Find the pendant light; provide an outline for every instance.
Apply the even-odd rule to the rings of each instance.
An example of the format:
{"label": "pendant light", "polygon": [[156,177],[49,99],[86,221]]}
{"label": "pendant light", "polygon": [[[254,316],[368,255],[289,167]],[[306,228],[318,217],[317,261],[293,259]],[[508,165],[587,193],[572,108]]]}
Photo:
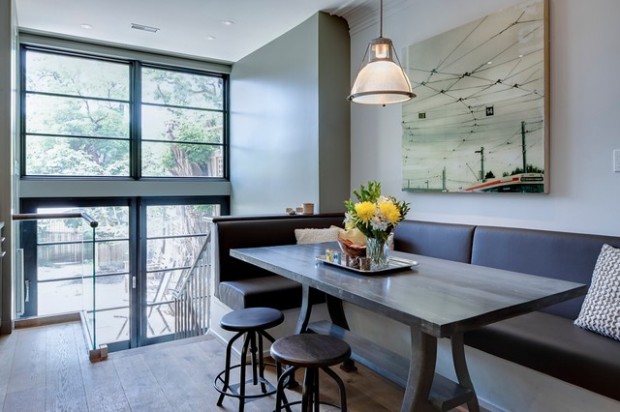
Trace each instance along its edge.
{"label": "pendant light", "polygon": [[388,104],[399,103],[407,101],[416,96],[411,90],[411,84],[401,65],[391,40],[383,37],[383,0],[380,0],[380,36],[369,43],[363,59],[361,68],[352,87],[348,100],[356,103],[367,104],[379,104],[384,106]]}

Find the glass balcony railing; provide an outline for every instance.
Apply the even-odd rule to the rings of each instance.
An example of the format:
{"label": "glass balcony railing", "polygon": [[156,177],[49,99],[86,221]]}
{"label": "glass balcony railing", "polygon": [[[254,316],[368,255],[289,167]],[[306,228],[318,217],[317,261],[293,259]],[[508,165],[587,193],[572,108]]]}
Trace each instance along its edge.
{"label": "glass balcony railing", "polygon": [[141,235],[130,230],[128,207],[122,206],[100,206],[81,209],[69,208],[36,208],[37,213],[14,215],[19,241],[16,289],[16,312],[20,319],[54,317],[53,322],[81,320],[88,340],[91,360],[104,358],[108,350],[112,351],[204,334],[208,328],[209,276],[211,272],[210,231],[205,216],[213,213],[211,206],[150,205],[146,208],[147,216],[145,228]]}
{"label": "glass balcony railing", "polygon": [[70,318],[72,314],[79,313],[88,338],[91,357],[100,356],[102,350],[98,341],[97,289],[96,274],[96,247],[98,222],[85,213],[39,213],[14,215],[13,220],[18,222],[18,232],[19,242],[16,289],[16,313],[21,318],[62,316]]}

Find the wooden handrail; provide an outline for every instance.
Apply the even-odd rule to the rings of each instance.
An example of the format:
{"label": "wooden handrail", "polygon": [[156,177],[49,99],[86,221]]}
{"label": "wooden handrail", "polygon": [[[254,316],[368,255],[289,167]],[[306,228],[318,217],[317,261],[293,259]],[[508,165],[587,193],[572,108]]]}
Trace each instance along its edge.
{"label": "wooden handrail", "polygon": [[98,222],[86,213],[82,212],[75,212],[73,213],[37,213],[17,214],[13,214],[12,217],[13,220],[32,220],[55,219],[82,218],[87,221],[92,228],[98,227]]}

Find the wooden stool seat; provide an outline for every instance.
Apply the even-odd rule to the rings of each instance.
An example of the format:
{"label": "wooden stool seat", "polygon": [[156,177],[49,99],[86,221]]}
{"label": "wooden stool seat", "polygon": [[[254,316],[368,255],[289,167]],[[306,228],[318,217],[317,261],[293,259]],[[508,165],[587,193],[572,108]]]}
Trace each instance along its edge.
{"label": "wooden stool seat", "polygon": [[[328,335],[310,334],[302,334],[284,337],[277,340],[272,344],[270,351],[272,357],[279,364],[290,365],[287,370],[280,375],[276,390],[276,412],[281,411],[283,407],[289,412],[292,405],[301,404],[302,411],[318,411],[320,403],[338,407],[343,412],[347,411],[345,386],[342,379],[328,367],[349,360],[351,353],[351,347],[342,340]],[[319,370],[322,370],[335,381],[338,386],[340,394],[340,405],[320,401],[319,386]],[[294,375],[295,371],[300,368],[305,368],[302,396],[301,401],[288,402],[284,392],[285,387]]]}
{"label": "wooden stool seat", "polygon": [[225,330],[238,332],[240,331],[263,330],[276,326],[282,323],[284,319],[284,316],[282,312],[276,309],[264,307],[256,307],[232,311],[223,316],[220,322],[220,326]]}
{"label": "wooden stool seat", "polygon": [[[264,307],[256,307],[232,311],[223,316],[220,322],[221,329],[237,333],[229,340],[226,349],[225,369],[216,376],[214,383],[214,387],[220,394],[216,405],[221,406],[225,396],[239,399],[239,412],[243,412],[246,401],[255,398],[272,395],[276,392],[276,388],[264,377],[264,370],[266,365],[276,366],[276,376],[280,375],[279,363],[275,365],[266,363],[263,356],[263,338],[272,343],[275,339],[265,330],[280,324],[285,320],[282,312],[276,309]],[[243,336],[243,342],[241,353],[240,364],[231,365],[231,358],[233,343]],[[239,378],[237,382],[231,384],[231,372],[234,368],[239,370]],[[246,366],[251,366],[251,379],[246,381]],[[245,364],[249,353],[250,365]],[[249,393],[247,389],[259,389]]]}
{"label": "wooden stool seat", "polygon": [[271,347],[271,356],[275,359],[287,364],[302,367],[318,367],[335,365],[345,361],[351,356],[351,348],[347,343],[340,339],[328,335],[306,334],[301,334],[284,337],[277,340]]}

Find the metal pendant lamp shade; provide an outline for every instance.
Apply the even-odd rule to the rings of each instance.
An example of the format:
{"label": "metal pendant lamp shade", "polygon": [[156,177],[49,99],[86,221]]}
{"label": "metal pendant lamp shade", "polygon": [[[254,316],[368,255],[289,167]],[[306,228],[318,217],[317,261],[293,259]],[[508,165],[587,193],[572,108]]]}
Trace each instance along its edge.
{"label": "metal pendant lamp shade", "polygon": [[352,102],[364,104],[375,104],[384,105],[408,101],[416,95],[412,92],[411,84],[401,65],[391,40],[382,36],[383,2],[381,0],[380,25],[380,37],[372,40],[367,47],[363,60],[366,62],[359,71],[348,98]]}

